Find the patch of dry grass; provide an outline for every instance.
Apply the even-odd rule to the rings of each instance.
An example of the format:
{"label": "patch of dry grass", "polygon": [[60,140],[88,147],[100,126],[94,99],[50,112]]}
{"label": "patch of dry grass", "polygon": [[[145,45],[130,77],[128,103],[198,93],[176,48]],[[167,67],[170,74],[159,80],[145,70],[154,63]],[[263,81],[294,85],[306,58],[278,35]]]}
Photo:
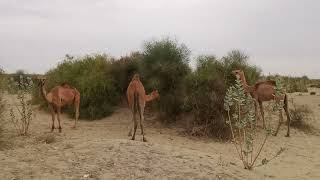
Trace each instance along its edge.
{"label": "patch of dry grass", "polygon": [[306,133],[313,134],[314,134],[316,129],[315,128],[312,124],[313,116],[313,112],[309,106],[305,105],[298,105],[293,102],[290,110],[291,122],[291,127],[298,129]]}
{"label": "patch of dry grass", "polygon": [[41,135],[36,138],[36,139],[38,142],[42,142],[48,144],[50,144],[56,142],[56,138],[55,138],[54,134],[50,133],[42,135]]}

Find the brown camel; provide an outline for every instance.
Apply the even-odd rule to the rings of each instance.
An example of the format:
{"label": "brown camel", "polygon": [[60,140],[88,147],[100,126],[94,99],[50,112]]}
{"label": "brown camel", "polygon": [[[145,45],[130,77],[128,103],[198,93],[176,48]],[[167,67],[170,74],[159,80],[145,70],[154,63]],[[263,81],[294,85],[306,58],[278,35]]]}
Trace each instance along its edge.
{"label": "brown camel", "polygon": [[55,119],[55,114],[57,114],[57,117],[59,125],[59,132],[63,131],[62,130],[60,122],[61,108],[66,105],[71,104],[73,104],[75,108],[75,122],[73,128],[76,128],[77,121],[79,116],[80,94],[77,89],[76,89],[72,87],[66,83],[64,83],[51,89],[52,90],[48,93],[47,93],[44,86],[45,84],[45,78],[41,77],[38,77],[40,90],[41,94],[45,100],[48,104],[50,108],[52,116],[52,127],[51,131],[52,133],[55,127],[54,125]]}
{"label": "brown camel", "polygon": [[[277,101],[284,100],[284,105],[283,107],[286,113],[288,124],[287,122],[288,127],[286,136],[289,137],[290,135],[290,121],[291,121],[288,109],[288,99],[287,94],[285,94],[281,97],[276,97],[275,94],[275,88],[276,84],[275,81],[267,81],[259,82],[252,86],[248,85],[243,71],[241,70],[235,70],[231,72],[239,79],[240,79],[243,85],[246,94],[250,93],[250,95],[254,98],[255,102],[255,110],[256,118],[258,114],[257,111],[257,103],[259,103],[260,111],[263,121],[263,126],[265,129],[265,123],[263,106],[262,102],[267,101],[275,100]],[[278,125],[276,131],[274,135],[276,136],[279,130],[283,120],[282,111],[281,109],[279,113],[279,117],[280,116]]]}
{"label": "brown camel", "polygon": [[[143,137],[143,141],[145,142],[147,141],[145,137],[143,126],[144,116],[144,110],[146,102],[151,101],[157,98],[159,98],[159,94],[157,90],[152,91],[150,95],[146,95],[144,87],[140,80],[139,75],[140,74],[135,74],[132,79],[128,86],[127,91],[127,97],[130,110],[131,109],[133,116],[133,125],[130,129],[128,136],[132,136],[131,140],[134,140],[138,124],[138,122],[136,118],[136,112],[138,111],[140,119],[140,123],[141,133]],[[133,130],[133,136],[132,133],[132,128]]]}

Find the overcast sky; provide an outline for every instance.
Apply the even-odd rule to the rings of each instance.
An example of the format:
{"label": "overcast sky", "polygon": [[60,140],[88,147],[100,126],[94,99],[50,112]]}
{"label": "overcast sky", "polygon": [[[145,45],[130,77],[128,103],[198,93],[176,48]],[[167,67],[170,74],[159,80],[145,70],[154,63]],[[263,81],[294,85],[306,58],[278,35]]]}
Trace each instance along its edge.
{"label": "overcast sky", "polygon": [[30,72],[43,73],[52,68],[67,54],[78,56],[94,53],[106,53],[117,57],[128,54],[132,51],[141,50],[144,41],[168,36],[176,38],[180,42],[185,43],[191,50],[193,56],[204,54],[213,54],[220,57],[233,49],[241,49],[250,56],[250,62],[260,66],[264,73],[278,73],[295,76],[306,75],[313,78],[320,78],[320,1],[316,0],[0,0],[0,65],[6,72],[13,72],[20,68]]}

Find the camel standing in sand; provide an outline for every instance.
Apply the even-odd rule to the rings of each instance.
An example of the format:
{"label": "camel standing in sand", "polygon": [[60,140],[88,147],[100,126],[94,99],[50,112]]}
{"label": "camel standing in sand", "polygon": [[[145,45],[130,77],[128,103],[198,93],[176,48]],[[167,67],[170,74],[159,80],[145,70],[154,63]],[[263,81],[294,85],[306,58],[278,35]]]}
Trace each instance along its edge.
{"label": "camel standing in sand", "polygon": [[[284,105],[283,107],[286,113],[288,124],[287,135],[285,136],[289,137],[290,135],[290,123],[291,121],[288,109],[288,99],[287,94],[281,97],[276,97],[275,94],[275,88],[276,84],[275,81],[267,81],[259,82],[252,86],[248,85],[243,71],[241,70],[235,70],[231,72],[236,76],[236,77],[240,79],[243,85],[246,94],[250,93],[250,95],[254,98],[255,102],[255,113],[257,117],[257,102],[259,103],[260,111],[263,121],[263,127],[265,127],[265,123],[263,106],[262,102],[267,101],[275,100],[277,101],[284,100]],[[278,126],[274,135],[276,136],[279,130],[283,120],[282,111],[281,109],[280,112],[280,116]]]}
{"label": "camel standing in sand", "polygon": [[132,79],[127,89],[127,97],[130,110],[131,109],[133,116],[133,126],[130,130],[128,136],[131,136],[132,132],[132,128],[133,130],[133,134],[131,139],[134,140],[138,124],[138,122],[136,118],[136,112],[138,111],[140,119],[140,123],[141,133],[143,137],[143,141],[145,142],[147,141],[144,135],[143,123],[144,119],[144,110],[146,102],[151,101],[157,98],[159,98],[159,94],[157,90],[152,91],[152,93],[148,95],[146,95],[144,87],[140,80],[139,75],[135,74]]}
{"label": "camel standing in sand", "polygon": [[54,125],[55,119],[55,114],[57,114],[57,117],[59,125],[59,132],[63,131],[62,130],[60,123],[61,108],[66,105],[70,104],[74,104],[75,110],[75,122],[73,128],[76,128],[77,121],[79,116],[80,94],[77,89],[74,88],[65,83],[62,84],[51,89],[52,90],[48,93],[47,93],[44,86],[45,82],[45,78],[39,77],[38,76],[40,90],[41,94],[45,100],[48,104],[50,108],[52,116],[52,127],[51,131],[52,133],[55,127]]}

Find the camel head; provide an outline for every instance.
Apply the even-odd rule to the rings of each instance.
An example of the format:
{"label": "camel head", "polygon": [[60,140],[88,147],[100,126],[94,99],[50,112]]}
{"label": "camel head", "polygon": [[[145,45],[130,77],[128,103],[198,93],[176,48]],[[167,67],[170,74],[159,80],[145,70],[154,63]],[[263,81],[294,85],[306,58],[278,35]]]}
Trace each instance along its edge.
{"label": "camel head", "polygon": [[153,99],[160,98],[160,96],[158,90],[154,90],[151,92],[151,96],[155,98]]}
{"label": "camel head", "polygon": [[233,69],[232,74],[235,75],[237,79],[242,79],[240,78],[244,76],[244,72],[241,70],[234,70]]}
{"label": "camel head", "polygon": [[46,78],[44,77],[40,77],[40,76],[36,78],[38,81],[38,86],[40,87],[44,86]]}

